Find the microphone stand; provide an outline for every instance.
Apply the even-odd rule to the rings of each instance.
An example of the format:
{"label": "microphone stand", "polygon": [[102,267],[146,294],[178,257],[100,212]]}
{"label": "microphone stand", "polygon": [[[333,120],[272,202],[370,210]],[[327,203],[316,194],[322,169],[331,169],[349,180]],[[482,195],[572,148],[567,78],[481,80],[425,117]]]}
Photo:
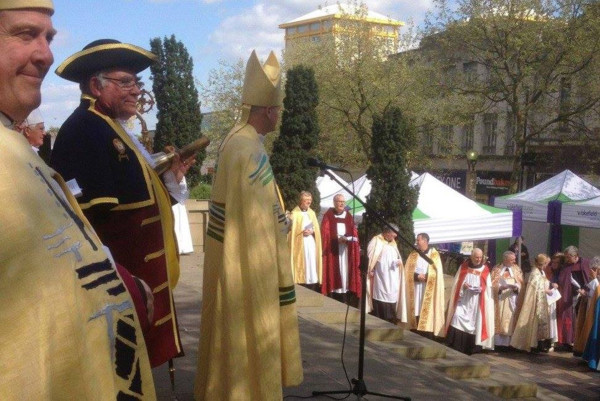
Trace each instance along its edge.
{"label": "microphone stand", "polygon": [[[361,278],[360,322],[359,339],[359,349],[358,378],[351,380],[353,386],[351,390],[317,391],[312,392],[313,396],[337,394],[352,394],[356,395],[358,400],[362,399],[364,395],[372,395],[386,398],[410,401],[410,397],[397,396],[368,391],[364,378],[364,358],[365,336],[366,306],[366,296],[368,261],[368,256],[366,252],[361,252],[361,259],[360,264]],[[389,228],[398,235],[396,236],[414,250],[424,259],[430,264],[434,262],[423,252],[418,249],[411,242],[406,239],[377,212],[366,205],[358,196],[345,186],[330,172],[326,169],[320,170],[326,174],[333,180],[341,186],[347,193],[351,195],[354,201],[358,201],[365,209],[365,213],[369,218],[373,218],[380,224]],[[368,234],[366,229],[364,236],[368,239]]]}

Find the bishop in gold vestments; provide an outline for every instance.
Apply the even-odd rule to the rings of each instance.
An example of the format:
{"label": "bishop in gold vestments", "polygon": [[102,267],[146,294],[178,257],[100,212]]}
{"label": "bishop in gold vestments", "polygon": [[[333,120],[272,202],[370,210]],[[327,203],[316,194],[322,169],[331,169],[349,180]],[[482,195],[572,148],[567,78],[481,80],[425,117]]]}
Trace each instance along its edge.
{"label": "bishop in gold vestments", "polygon": [[[297,385],[303,380],[294,288],[287,237],[288,227],[284,208],[280,199],[269,160],[262,143],[262,135],[248,122],[248,112],[252,116],[252,111],[245,107],[243,119],[227,136],[220,147],[210,205],[203,279],[203,294],[199,351],[195,390],[195,399],[208,401],[219,400],[269,401],[282,399],[282,386]],[[275,70],[279,82],[279,65],[273,53],[262,68],[254,51],[246,69],[245,91],[263,77],[267,88],[274,75],[268,75]],[[279,103],[268,98],[264,104],[246,95],[241,99],[246,105],[261,106],[259,112],[272,117]],[[258,69],[260,76],[251,78]]]}

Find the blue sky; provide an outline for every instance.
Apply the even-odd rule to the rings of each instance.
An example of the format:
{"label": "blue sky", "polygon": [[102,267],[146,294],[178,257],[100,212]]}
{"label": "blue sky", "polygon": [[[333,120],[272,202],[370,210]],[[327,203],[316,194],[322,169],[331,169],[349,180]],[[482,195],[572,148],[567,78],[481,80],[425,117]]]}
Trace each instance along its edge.
{"label": "blue sky", "polygon": [[[41,110],[46,121],[46,127],[59,126],[79,103],[79,90],[77,85],[57,77],[54,72],[57,66],[70,55],[80,50],[91,41],[102,38],[110,38],[134,44],[149,49],[150,38],[174,35],[183,42],[194,61],[194,77],[204,83],[210,70],[217,67],[218,60],[234,61],[239,58],[246,60],[252,49],[256,49],[262,58],[274,49],[279,56],[284,45],[284,34],[278,25],[296,18],[329,3],[318,0],[103,0],[54,0],[55,13],[52,19],[58,33],[51,47],[54,54],[55,61],[42,86],[42,101]],[[420,22],[431,5],[432,0],[365,0],[369,9],[402,21],[414,20]],[[149,127],[153,128],[156,122],[155,116],[149,115],[147,119]],[[149,70],[142,74],[147,84],[151,85]]]}

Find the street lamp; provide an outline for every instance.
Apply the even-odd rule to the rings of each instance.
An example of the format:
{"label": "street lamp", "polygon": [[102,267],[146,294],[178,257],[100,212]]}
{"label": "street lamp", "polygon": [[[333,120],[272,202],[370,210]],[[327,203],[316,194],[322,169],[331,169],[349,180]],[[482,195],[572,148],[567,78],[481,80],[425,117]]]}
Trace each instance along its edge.
{"label": "street lamp", "polygon": [[472,150],[467,151],[466,155],[468,166],[468,170],[471,171],[475,171],[475,167],[477,162],[478,154],[476,151],[471,149]]}
{"label": "street lamp", "polygon": [[478,155],[478,154],[475,150],[471,149],[471,150],[467,151],[466,156],[468,168],[467,171],[467,180],[466,193],[467,197],[474,200],[476,192],[476,171],[475,171]]}

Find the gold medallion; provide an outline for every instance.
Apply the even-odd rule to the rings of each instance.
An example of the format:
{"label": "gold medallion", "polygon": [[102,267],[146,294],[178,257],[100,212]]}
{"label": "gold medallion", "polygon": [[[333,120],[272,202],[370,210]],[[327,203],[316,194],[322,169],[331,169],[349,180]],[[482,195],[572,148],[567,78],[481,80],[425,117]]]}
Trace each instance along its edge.
{"label": "gold medallion", "polygon": [[115,148],[119,154],[118,156],[118,160],[120,161],[123,159],[127,159],[129,162],[129,158],[128,155],[124,152],[126,152],[126,148],[124,144],[120,139],[116,138],[114,139],[113,140],[113,144]]}

